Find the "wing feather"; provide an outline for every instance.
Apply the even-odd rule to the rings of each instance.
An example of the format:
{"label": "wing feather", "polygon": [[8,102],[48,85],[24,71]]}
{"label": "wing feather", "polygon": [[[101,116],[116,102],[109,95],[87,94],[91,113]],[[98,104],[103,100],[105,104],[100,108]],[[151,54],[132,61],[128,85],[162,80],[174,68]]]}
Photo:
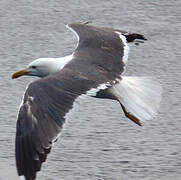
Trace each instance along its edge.
{"label": "wing feather", "polygon": [[24,96],[24,100],[22,106],[20,107],[17,124],[16,139],[16,163],[19,176],[24,175],[27,180],[34,180],[36,176],[36,172],[41,169],[41,164],[46,161],[47,155],[51,150],[52,144],[56,139],[58,135],[61,131],[65,120],[65,115],[72,109],[75,99],[82,94],[87,92],[90,89],[99,85],[99,82],[94,82],[84,78],[81,76],[76,76],[73,71],[68,70],[68,73],[62,71],[52,76],[45,78],[39,80],[34,82],[29,85]]}

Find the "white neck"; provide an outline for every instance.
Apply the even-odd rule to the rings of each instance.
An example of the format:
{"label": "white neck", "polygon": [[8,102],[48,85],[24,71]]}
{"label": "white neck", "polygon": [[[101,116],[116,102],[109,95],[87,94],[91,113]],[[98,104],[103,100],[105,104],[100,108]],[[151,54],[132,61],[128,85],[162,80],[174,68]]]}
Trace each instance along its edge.
{"label": "white neck", "polygon": [[64,68],[64,66],[70,62],[73,58],[73,54],[63,57],[57,58],[52,58],[51,64],[52,62],[53,67],[56,72],[59,71]]}
{"label": "white neck", "polygon": [[[44,77],[46,76],[57,72],[64,68],[64,66],[70,62],[73,58],[73,54],[71,55],[59,58],[40,58],[34,61],[28,65],[29,73],[28,75],[31,75],[40,77]],[[34,69],[31,67],[35,66],[36,68]]]}

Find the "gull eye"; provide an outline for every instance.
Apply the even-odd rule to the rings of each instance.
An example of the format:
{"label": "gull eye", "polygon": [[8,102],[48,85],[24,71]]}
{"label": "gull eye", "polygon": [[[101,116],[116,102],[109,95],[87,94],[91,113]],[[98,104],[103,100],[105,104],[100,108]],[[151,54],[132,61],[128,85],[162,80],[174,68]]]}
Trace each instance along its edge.
{"label": "gull eye", "polygon": [[36,66],[32,66],[33,69],[36,69]]}

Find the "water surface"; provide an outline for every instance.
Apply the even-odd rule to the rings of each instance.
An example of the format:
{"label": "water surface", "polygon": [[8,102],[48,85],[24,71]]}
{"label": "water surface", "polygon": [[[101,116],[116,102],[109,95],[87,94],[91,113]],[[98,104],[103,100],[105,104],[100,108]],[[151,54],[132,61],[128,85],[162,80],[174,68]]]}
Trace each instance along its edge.
{"label": "water surface", "polygon": [[143,33],[149,40],[144,45],[136,46],[131,46],[131,50],[126,75],[143,76],[156,76],[162,84],[164,91],[159,115],[151,121],[145,122],[143,127],[139,127],[125,118],[121,109],[118,103],[107,100],[97,100],[90,98],[86,99],[82,102],[80,107],[69,120],[61,137],[54,147],[52,151],[38,176],[37,180],[41,179],[48,180],[83,180],[87,179],[94,180],[153,180],[157,179],[162,180],[179,180],[181,175],[181,97],[180,89],[181,85],[181,55],[180,51],[181,47],[181,35],[180,31],[181,27],[181,1],[177,0],[170,1],[122,0],[99,1],[97,0],[81,0],[75,1],[71,0],[61,1],[56,0],[52,1],[44,0],[35,1],[11,0],[1,0],[0,5],[0,73],[1,73],[0,84],[0,179],[5,180],[17,179],[14,157],[14,145],[16,121],[19,105],[27,84],[31,82],[34,78],[25,77],[15,80],[11,80],[11,74],[25,66],[31,61],[40,57],[60,57],[71,53],[76,43],[76,38],[65,28],[64,24],[75,22],[83,22],[89,20],[93,21],[94,25],[113,27]]}

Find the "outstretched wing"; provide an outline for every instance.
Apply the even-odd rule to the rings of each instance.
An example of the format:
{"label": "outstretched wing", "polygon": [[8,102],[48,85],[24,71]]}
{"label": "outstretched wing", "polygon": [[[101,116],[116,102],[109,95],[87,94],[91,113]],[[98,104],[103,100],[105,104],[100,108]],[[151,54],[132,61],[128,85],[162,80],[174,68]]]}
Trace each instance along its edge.
{"label": "outstretched wing", "polygon": [[78,41],[74,54],[75,57],[82,57],[83,60],[83,58],[90,63],[99,65],[100,66],[110,71],[111,72],[113,71],[120,74],[124,71],[127,60],[128,60],[129,49],[128,42],[143,43],[145,39],[146,40],[147,40],[142,34],[134,33],[127,32],[122,30],[104,27],[97,27],[85,24],[79,24],[75,23],[73,24],[68,24],[66,27],[72,31],[76,36],[78,40]]}
{"label": "outstretched wing", "polygon": [[[80,60],[79,62],[75,61],[76,65],[80,65],[83,63],[89,64],[91,66],[95,66],[112,73],[119,75],[124,71],[128,56],[129,50],[128,43],[127,45],[126,36],[122,35],[120,31],[109,28],[105,28],[97,27],[85,24],[70,24],[66,26],[77,35],[78,43],[74,53],[74,58]],[[72,66],[75,63],[71,63]]]}
{"label": "outstretched wing", "polygon": [[17,124],[16,141],[16,161],[18,173],[20,176],[23,175],[26,177],[26,180],[34,180],[36,176],[36,171],[39,171],[42,163],[46,160],[47,154],[50,152],[52,144],[57,138],[62,129],[63,125],[65,121],[65,115],[72,109],[75,99],[82,94],[86,93],[92,87],[98,86],[98,84],[81,76],[80,74],[76,74],[72,71],[64,69],[64,71],[54,75],[34,82],[30,84],[26,91],[23,102],[22,106],[20,107]]}

